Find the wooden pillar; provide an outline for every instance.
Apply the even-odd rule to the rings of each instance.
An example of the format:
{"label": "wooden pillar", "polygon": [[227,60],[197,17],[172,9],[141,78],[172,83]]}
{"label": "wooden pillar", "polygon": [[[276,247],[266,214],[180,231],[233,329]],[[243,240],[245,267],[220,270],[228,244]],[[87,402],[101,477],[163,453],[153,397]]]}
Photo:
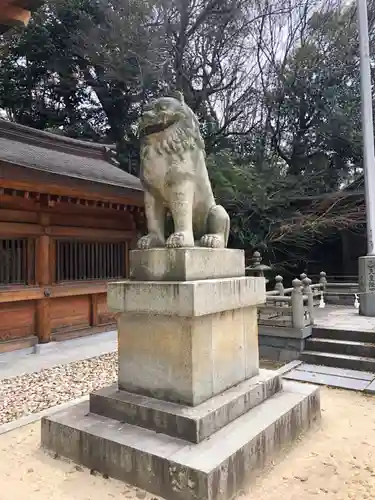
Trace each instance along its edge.
{"label": "wooden pillar", "polygon": [[51,341],[51,329],[50,306],[50,302],[48,298],[38,300],[36,306],[37,334],[39,343],[47,343]]}
{"label": "wooden pillar", "polygon": [[[45,233],[38,237],[36,248],[36,282],[39,286],[44,288],[46,298],[38,300],[36,306],[36,327],[39,343],[45,343],[50,342],[51,337],[50,301],[48,294],[47,287],[51,285],[50,251],[50,239],[49,235]],[[49,218],[47,214],[40,214],[39,219],[40,224],[44,227],[48,226]]]}
{"label": "wooden pillar", "polygon": [[98,296],[97,294],[93,294],[91,295],[90,308],[90,325],[93,327],[97,326],[99,322],[98,319]]}
{"label": "wooden pillar", "polygon": [[125,257],[124,255],[125,261],[125,278],[129,278],[130,271],[129,264],[129,257],[130,245],[128,241],[126,241],[125,244]]}

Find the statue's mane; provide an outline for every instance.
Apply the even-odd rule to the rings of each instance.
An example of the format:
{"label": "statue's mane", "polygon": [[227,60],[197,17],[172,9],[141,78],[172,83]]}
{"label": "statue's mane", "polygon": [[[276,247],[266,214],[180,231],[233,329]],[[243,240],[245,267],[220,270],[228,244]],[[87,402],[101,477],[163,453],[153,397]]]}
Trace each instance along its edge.
{"label": "statue's mane", "polygon": [[198,120],[194,113],[186,106],[184,106],[184,117],[180,120],[160,132],[146,136],[141,139],[141,159],[148,158],[152,150],[156,151],[159,155],[177,155],[182,159],[185,152],[196,148],[200,149],[204,152],[205,147],[203,138],[200,133]]}

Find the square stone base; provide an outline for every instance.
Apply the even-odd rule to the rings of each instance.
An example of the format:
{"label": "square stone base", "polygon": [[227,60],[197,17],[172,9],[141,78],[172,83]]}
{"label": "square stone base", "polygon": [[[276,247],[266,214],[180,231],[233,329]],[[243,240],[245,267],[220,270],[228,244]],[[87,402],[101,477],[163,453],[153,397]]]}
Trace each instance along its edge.
{"label": "square stone base", "polygon": [[108,284],[108,302],[110,309],[119,311],[118,319],[119,389],[167,401],[194,406],[259,373],[257,306],[265,302],[265,278],[238,277],[184,282],[145,282],[127,281]]}
{"label": "square stone base", "polygon": [[249,307],[199,317],[183,318],[158,315],[123,314],[118,319],[119,389],[167,401],[194,406],[245,380],[257,375],[259,371],[257,312],[256,307]]}
{"label": "square stone base", "polygon": [[245,255],[243,250],[222,248],[224,249],[214,249],[199,247],[191,248],[179,248],[175,249],[161,248],[142,250],[134,250],[129,253],[130,275],[130,279],[139,281],[189,281],[211,279],[241,277],[245,276]]}
{"label": "square stone base", "polygon": [[308,430],[320,417],[320,404],[319,393],[317,387],[285,381],[283,390],[230,423],[208,438],[197,444],[192,444],[187,441],[90,413],[88,403],[83,403],[42,419],[42,446],[53,452],[101,473],[128,483],[170,500],[226,500],[233,497],[247,482],[251,477],[273,459],[277,453],[299,436],[301,432]]}
{"label": "square stone base", "polygon": [[202,441],[248,411],[274,395],[281,390],[282,386],[281,376],[277,372],[266,370],[261,370],[260,374],[233,387],[195,407],[186,406],[159,400],[120,390],[115,386],[104,388],[90,394],[90,412],[126,423],[142,427],[195,443]]}

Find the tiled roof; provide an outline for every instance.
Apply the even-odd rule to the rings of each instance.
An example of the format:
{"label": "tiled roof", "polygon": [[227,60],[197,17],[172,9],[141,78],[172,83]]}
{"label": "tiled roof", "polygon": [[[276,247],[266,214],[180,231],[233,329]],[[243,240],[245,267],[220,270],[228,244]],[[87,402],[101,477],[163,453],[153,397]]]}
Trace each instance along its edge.
{"label": "tiled roof", "polygon": [[115,165],[112,159],[113,151],[113,146],[106,146],[68,138],[34,129],[0,119],[0,161],[6,162],[45,172],[78,179],[141,191],[142,187],[138,178],[122,170]]}

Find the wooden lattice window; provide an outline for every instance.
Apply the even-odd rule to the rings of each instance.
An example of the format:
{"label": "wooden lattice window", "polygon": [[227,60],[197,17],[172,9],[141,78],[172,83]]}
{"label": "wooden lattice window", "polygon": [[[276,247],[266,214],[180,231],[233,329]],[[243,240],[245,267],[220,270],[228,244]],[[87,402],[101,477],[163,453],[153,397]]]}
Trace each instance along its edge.
{"label": "wooden lattice window", "polygon": [[56,282],[73,281],[103,280],[124,278],[126,275],[126,242],[92,242],[74,241],[58,240],[56,243]]}
{"label": "wooden lattice window", "polygon": [[26,238],[13,238],[11,239],[0,239],[0,286],[13,285],[26,285],[34,283],[35,273],[35,247],[34,240]]}

